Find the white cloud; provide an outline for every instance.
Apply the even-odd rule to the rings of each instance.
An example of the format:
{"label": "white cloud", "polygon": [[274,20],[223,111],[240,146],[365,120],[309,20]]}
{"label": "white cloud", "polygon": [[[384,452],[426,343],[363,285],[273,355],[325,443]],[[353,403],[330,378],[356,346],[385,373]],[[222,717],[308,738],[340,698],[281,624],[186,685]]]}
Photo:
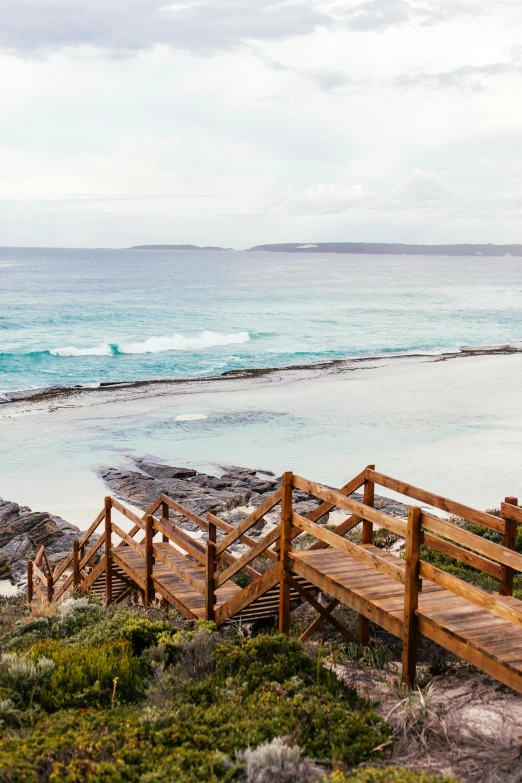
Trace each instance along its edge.
{"label": "white cloud", "polygon": [[375,196],[361,185],[319,184],[299,190],[294,186],[290,186],[284,189],[279,202],[275,207],[276,211],[300,215],[328,215],[341,214],[352,208],[367,205]]}
{"label": "white cloud", "polygon": [[392,203],[412,207],[429,205],[447,201],[455,195],[455,191],[450,186],[441,174],[431,171],[416,170],[405,174],[392,190]]}

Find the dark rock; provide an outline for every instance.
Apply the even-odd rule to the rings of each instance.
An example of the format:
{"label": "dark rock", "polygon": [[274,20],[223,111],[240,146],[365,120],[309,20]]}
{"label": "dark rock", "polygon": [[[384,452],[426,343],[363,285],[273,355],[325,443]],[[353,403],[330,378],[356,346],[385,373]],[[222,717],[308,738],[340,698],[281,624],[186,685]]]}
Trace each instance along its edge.
{"label": "dark rock", "polygon": [[168,479],[173,478],[177,478],[182,479],[192,477],[197,475],[196,471],[192,469],[163,465],[140,459],[135,459],[135,462],[139,469],[153,478],[164,478]]}

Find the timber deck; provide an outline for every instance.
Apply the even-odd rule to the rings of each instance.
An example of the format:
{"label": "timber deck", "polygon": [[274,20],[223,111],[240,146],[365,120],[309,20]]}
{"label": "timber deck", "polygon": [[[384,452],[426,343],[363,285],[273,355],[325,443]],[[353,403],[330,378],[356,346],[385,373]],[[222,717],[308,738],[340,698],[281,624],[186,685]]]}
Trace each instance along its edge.
{"label": "timber deck", "polygon": [[[522,602],[513,597],[513,574],[522,572],[522,555],[515,550],[517,525],[522,523],[522,511],[516,498],[508,497],[501,505],[500,516],[493,516],[383,475],[370,466],[337,491],[285,472],[282,486],[234,528],[211,511],[204,520],[163,493],[141,518],[109,496],[103,509],[63,563],[53,569],[43,546],[28,567],[28,599],[59,600],[71,595],[94,592],[108,604],[132,598],[148,605],[157,602],[174,607],[189,620],[210,619],[220,625],[233,621],[250,622],[277,618],[279,633],[290,633],[290,611],[306,600],[318,615],[300,637],[307,640],[326,620],[349,641],[368,645],[370,623],[375,623],[403,641],[403,682],[414,685],[417,642],[420,635],[428,638],[522,694]],[[498,593],[487,592],[436,567],[422,557],[421,545],[450,557],[498,581]],[[407,522],[374,509],[374,485],[381,485],[424,504],[409,507]],[[373,525],[385,528],[406,541],[404,559],[373,545]],[[501,544],[473,533],[464,525],[424,511],[428,505],[500,533]],[[332,613],[340,603],[359,614],[358,637],[353,636]],[[295,488],[319,500],[316,508],[304,517],[293,511],[292,493]],[[181,516],[200,527],[208,535],[204,546],[174,522]],[[281,521],[275,526],[272,516],[260,541],[247,534],[279,505]],[[350,514],[332,530],[321,523],[333,508]],[[123,530],[113,519],[115,510],[133,524],[130,531]],[[356,543],[345,535],[361,524],[363,543]],[[104,533],[86,550],[93,533],[103,523]],[[349,497],[363,485],[364,502]]]}

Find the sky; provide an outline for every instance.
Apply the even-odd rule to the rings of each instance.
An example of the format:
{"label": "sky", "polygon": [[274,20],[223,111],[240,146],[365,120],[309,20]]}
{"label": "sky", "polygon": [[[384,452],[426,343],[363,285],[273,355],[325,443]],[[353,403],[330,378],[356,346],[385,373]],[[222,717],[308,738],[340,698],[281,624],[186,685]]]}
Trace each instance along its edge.
{"label": "sky", "polygon": [[261,243],[339,241],[452,243],[467,242],[522,243],[522,5],[519,0],[179,0],[0,0],[0,246],[120,247],[149,243],[189,243],[244,248]]}

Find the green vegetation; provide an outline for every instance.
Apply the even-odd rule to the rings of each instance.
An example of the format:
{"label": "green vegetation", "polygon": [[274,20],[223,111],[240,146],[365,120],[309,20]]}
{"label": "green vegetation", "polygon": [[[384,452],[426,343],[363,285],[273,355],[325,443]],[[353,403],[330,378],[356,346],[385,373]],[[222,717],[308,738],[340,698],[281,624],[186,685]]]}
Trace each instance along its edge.
{"label": "green vegetation", "polygon": [[247,780],[247,749],[269,747],[276,737],[289,754],[304,754],[296,769],[314,777],[285,777],[289,781],[317,780],[335,766],[344,771],[322,778],[335,783],[433,783],[433,779],[409,773],[368,770],[349,774],[349,770],[362,762],[383,759],[390,746],[390,727],[381,721],[370,704],[316,660],[310,658],[296,640],[280,636],[223,639],[211,623],[199,622],[191,629],[175,625],[171,618],[155,620],[127,607],[104,608],[85,599],[71,600],[43,616],[28,615],[13,622],[9,619],[9,602],[3,601],[0,670],[0,783],[125,783],[191,783]]}

